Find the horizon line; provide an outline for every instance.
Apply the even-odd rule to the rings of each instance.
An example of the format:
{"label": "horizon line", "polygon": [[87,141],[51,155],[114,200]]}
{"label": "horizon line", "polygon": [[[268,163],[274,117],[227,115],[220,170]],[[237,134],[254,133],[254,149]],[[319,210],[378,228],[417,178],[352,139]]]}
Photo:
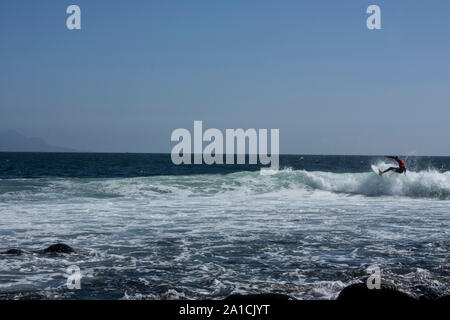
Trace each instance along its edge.
{"label": "horizon line", "polygon": [[[170,155],[170,152],[133,152],[119,151],[121,152],[113,151],[55,151],[57,152],[51,151],[1,151],[0,149],[0,153],[29,153],[60,154],[139,154]],[[331,154],[319,153],[279,153],[279,156],[355,156],[378,157],[385,157],[390,155],[388,154],[337,154],[329,153]],[[397,154],[390,154],[393,155],[398,155],[406,157],[450,157],[450,155],[403,155],[401,153]],[[245,156],[254,155],[258,156],[260,154],[250,154],[246,153]],[[186,153],[192,155],[196,155],[193,153]],[[221,154],[222,156],[226,156],[228,154]],[[232,154],[235,156],[243,154]],[[271,154],[267,154],[267,156],[271,156]]]}

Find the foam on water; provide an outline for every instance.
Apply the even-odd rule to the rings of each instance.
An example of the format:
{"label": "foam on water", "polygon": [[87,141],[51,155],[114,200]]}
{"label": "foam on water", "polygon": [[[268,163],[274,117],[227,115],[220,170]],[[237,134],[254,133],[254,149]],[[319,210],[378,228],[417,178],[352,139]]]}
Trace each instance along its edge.
{"label": "foam on water", "polygon": [[[76,255],[45,256],[34,253],[17,256],[0,255],[0,298],[134,298],[171,299],[222,298],[232,293],[281,292],[302,299],[317,299],[334,298],[343,287],[366,276],[365,268],[376,263],[381,267],[383,276],[410,292],[419,293],[418,285],[428,286],[441,295],[449,291],[450,271],[448,260],[450,229],[450,173],[431,170],[408,172],[406,176],[393,173],[380,177],[373,173],[338,173],[285,169],[270,175],[262,175],[258,172],[117,178],[49,178],[0,180],[0,251],[15,248],[35,251],[57,242],[65,242],[81,250]],[[69,292],[65,287],[65,269],[74,263],[83,271],[82,290]]]}

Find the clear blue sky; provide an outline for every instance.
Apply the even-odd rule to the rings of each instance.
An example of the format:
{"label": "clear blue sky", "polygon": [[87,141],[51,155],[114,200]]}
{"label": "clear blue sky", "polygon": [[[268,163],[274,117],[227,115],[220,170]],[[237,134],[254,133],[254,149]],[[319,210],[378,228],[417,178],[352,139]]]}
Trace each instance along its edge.
{"label": "clear blue sky", "polygon": [[[285,153],[450,155],[450,1],[317,1],[213,0],[77,1],[51,0],[41,1],[1,0],[0,8],[0,129],[16,129],[25,135],[42,137],[49,143],[88,151],[169,152],[174,144],[170,140],[171,131],[180,127],[192,129],[194,120],[203,120],[204,128],[280,128],[280,152]],[[80,5],[82,12],[82,31],[66,30],[66,8],[71,4]],[[371,4],[380,5],[382,12],[382,30],[371,31],[366,28],[366,8]]]}

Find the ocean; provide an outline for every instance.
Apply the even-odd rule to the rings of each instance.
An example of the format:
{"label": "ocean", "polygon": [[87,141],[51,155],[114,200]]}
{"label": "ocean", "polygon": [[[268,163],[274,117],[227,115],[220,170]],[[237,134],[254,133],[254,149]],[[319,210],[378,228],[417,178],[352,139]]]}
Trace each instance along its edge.
{"label": "ocean", "polygon": [[[363,280],[368,274],[365,269],[375,265],[380,268],[382,281],[391,282],[403,290],[415,295],[431,292],[440,295],[450,293],[450,157],[405,157],[408,168],[406,176],[391,172],[381,177],[370,171],[372,163],[384,169],[396,163],[379,156],[338,156],[280,155],[280,172],[271,175],[261,174],[259,165],[172,165],[169,154],[28,153],[0,153],[0,251],[16,248],[27,252],[21,255],[0,255],[0,299],[221,299],[233,293],[283,293],[299,299],[334,299],[345,286]],[[72,265],[79,266],[82,276],[79,290],[68,290],[66,269]],[[74,254],[42,254],[37,252],[59,241],[78,249]]]}

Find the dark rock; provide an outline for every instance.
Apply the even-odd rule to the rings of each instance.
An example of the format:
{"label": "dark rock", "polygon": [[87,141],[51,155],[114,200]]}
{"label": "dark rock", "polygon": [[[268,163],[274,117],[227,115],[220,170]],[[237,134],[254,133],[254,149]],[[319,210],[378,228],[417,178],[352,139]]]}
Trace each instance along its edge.
{"label": "dark rock", "polygon": [[253,300],[251,301],[260,300],[281,301],[292,300],[296,300],[292,297],[284,294],[264,293],[266,294],[248,294],[244,295],[240,294],[233,294],[225,298],[224,300],[242,301],[246,301]]}
{"label": "dark rock", "polygon": [[438,299],[438,295],[434,293],[427,293],[429,294],[424,294],[420,296],[419,297],[419,301],[432,301],[436,299],[437,297]]}
{"label": "dark rock", "polygon": [[442,296],[436,299],[435,301],[439,302],[442,303],[440,302],[446,303],[450,303],[450,294],[449,294]]}
{"label": "dark rock", "polygon": [[73,248],[67,245],[62,243],[57,243],[59,244],[54,244],[43,250],[44,253],[74,253],[75,251]]}
{"label": "dark rock", "polygon": [[346,287],[341,291],[337,299],[337,300],[341,301],[354,302],[378,302],[383,303],[402,302],[417,301],[417,299],[411,295],[404,292],[400,291],[393,286],[386,284],[381,284],[381,289],[368,289],[366,283],[356,283],[358,284],[353,284]]}
{"label": "dark rock", "polygon": [[17,249],[11,249],[4,252],[1,252],[1,254],[17,255],[20,255],[24,253],[24,251]]}
{"label": "dark rock", "polygon": [[434,300],[439,297],[439,294],[434,288],[420,284],[413,287],[412,292],[415,292],[418,297],[419,301],[430,301]]}

